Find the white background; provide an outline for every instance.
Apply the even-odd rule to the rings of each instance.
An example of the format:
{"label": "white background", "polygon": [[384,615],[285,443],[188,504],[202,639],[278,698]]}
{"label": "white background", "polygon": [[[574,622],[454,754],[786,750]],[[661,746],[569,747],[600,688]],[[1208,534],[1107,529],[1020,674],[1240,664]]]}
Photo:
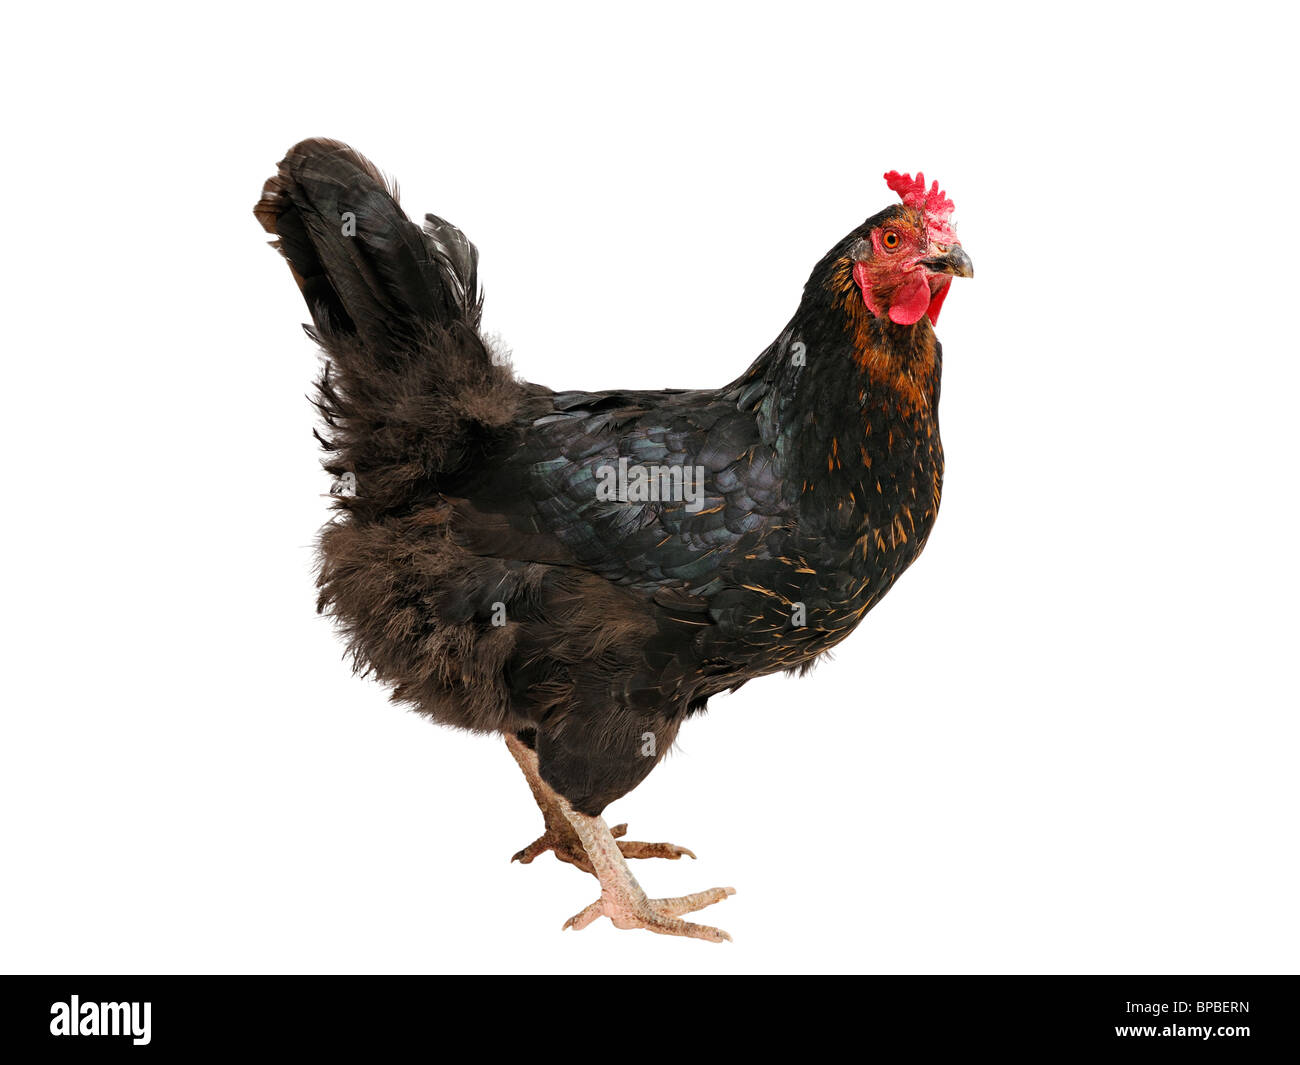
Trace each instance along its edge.
{"label": "white background", "polygon": [[[4,720],[0,768],[0,967],[15,971],[1279,972],[1298,968],[1295,407],[1294,16],[1281,5],[1010,7],[856,3],[843,5],[591,7],[343,4],[78,9],[10,14],[6,63],[4,459]],[[943,432],[949,460],[943,511],[925,556],[832,660],[806,679],[768,678],[715,702],[646,784],[607,811],[639,837],[690,845],[700,860],[635,865],[652,896],[734,884],[740,893],[701,916],[735,935],[724,946],[560,924],[596,896],[595,881],[547,856],[528,868],[507,862],[541,827],[527,788],[500,741],[436,728],[350,675],[329,625],[313,613],[312,539],[327,513],[306,393],[316,365],[298,292],[249,211],[286,147],[312,134],[346,139],[400,179],[407,210],[448,216],[480,245],[489,327],[505,337],[520,375],[557,387],[703,387],[730,381],[786,323],[812,265],[844,232],[892,201],[881,172],[922,169],[948,188],[977,277],[956,282],[943,313]]]}

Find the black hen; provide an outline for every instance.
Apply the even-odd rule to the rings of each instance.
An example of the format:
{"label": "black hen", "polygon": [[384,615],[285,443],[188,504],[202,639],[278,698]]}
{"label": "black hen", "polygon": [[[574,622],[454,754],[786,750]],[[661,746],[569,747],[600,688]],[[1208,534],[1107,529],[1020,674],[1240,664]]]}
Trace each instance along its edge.
{"label": "black hen", "polygon": [[357,663],[393,687],[393,696],[446,725],[504,734],[546,817],[546,833],[517,856],[525,862],[546,850],[599,876],[603,897],[569,922],[579,928],[605,913],[618,925],[719,940],[726,934],[679,918],[730,893],[720,888],[675,900],[646,899],[623,857],[680,857],[683,848],[619,840],[599,816],[607,804],[637,786],[669,748],[683,720],[715,694],[777,670],[804,668],[849,633],[921,551],[938,510],[943,463],[937,420],[941,352],[932,327],[953,275],[971,276],[970,263],[950,228],[951,202],[918,176],[886,175],[903,199],[855,228],[815,266],[793,319],[741,377],[716,391],[555,391],[516,380],[481,339],[476,249],[456,227],[429,214],[422,229],[408,220],[378,170],[344,144],[310,139],[291,149],[254,211],[292,266],[328,360],[318,386],[328,470],[348,486],[321,538],[320,605],[342,625]]}

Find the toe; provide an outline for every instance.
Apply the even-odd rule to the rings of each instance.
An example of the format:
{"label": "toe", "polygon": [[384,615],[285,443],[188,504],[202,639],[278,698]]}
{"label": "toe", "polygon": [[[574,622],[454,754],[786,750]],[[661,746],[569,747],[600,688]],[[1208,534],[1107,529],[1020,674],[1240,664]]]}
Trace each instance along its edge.
{"label": "toe", "polygon": [[551,840],[545,834],[513,855],[511,862],[517,861],[523,864],[529,864],[539,856],[552,848]]}
{"label": "toe", "polygon": [[510,861],[517,861],[523,864],[529,864],[541,855],[549,851],[553,853],[558,860],[573,865],[581,870],[594,875],[594,868],[580,843],[546,833],[514,855]]}
{"label": "toe", "polygon": [[566,921],[562,930],[572,929],[577,930],[584,929],[604,913],[604,908],[602,900],[597,900]]}
{"label": "toe", "polygon": [[621,841],[617,844],[625,858],[662,858],[676,861],[685,855],[695,860],[696,854],[687,848],[668,843],[653,843],[634,841]]}
{"label": "toe", "polygon": [[680,897],[655,900],[654,905],[656,909],[668,916],[675,917],[685,913],[694,912],[717,903],[734,894],[736,889],[729,887],[719,887]]}
{"label": "toe", "polygon": [[650,912],[636,915],[622,915],[612,919],[615,926],[621,929],[642,929],[659,934],[701,939],[713,942],[731,941],[730,935],[724,931],[714,927],[688,922],[661,912],[658,907],[664,900],[652,900]]}
{"label": "toe", "polygon": [[684,930],[678,934],[714,942],[733,942],[732,938],[726,931],[710,926],[701,925],[688,922],[681,922]]}

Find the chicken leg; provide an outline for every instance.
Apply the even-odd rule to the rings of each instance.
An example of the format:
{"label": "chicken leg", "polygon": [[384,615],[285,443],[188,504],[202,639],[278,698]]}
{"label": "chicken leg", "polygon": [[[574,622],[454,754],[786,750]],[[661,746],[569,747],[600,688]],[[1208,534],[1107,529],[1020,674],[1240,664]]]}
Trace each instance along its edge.
{"label": "chicken leg", "polygon": [[[558,859],[595,875],[596,871],[580,838],[559,807],[560,797],[541,779],[536,752],[513,735],[506,735],[506,745],[522,770],[544,819],[544,832],[539,838],[515,854],[511,859],[527,865],[550,849]],[[606,830],[618,841],[617,846],[624,858],[662,858],[677,860],[683,856],[696,857],[689,849],[668,843],[651,843],[618,839],[628,831],[625,823]]]}
{"label": "chicken leg", "polygon": [[632,875],[614,835],[600,816],[591,817],[575,811],[563,797],[557,797],[557,805],[585,849],[601,885],[601,897],[566,922],[564,927],[581,930],[604,914],[619,929],[639,928],[662,934],[684,936],[718,942],[732,939],[724,930],[680,920],[680,914],[693,912],[720,901],[735,892],[734,888],[715,888],[677,898],[650,899]]}

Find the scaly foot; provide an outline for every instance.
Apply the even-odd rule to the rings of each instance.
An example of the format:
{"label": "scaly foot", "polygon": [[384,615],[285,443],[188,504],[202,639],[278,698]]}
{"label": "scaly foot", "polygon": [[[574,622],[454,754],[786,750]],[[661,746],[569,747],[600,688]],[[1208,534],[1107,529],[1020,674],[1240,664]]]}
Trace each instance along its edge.
{"label": "scaly foot", "polygon": [[549,850],[560,859],[595,875],[601,883],[601,897],[564,924],[579,931],[604,914],[620,929],[644,929],[661,934],[698,938],[714,942],[730,941],[731,937],[722,930],[681,920],[680,915],[704,908],[734,894],[734,888],[716,888],[677,898],[649,899],[629,870],[625,859],[658,857],[675,860],[685,855],[696,858],[691,850],[671,844],[621,840],[628,825],[607,826],[602,817],[580,814],[541,779],[535,752],[515,736],[506,736],[506,743],[526,778],[544,818],[545,828],[543,835],[512,857],[525,865]]}
{"label": "scaly foot", "polygon": [[722,930],[681,920],[679,915],[696,911],[718,902],[735,893],[734,887],[712,889],[677,898],[649,899],[642,894],[639,898],[602,897],[568,920],[563,927],[581,930],[603,915],[608,917],[618,929],[643,929],[662,934],[704,939],[713,942],[731,941],[731,936]]}
{"label": "scaly foot", "polygon": [[677,898],[650,899],[631,874],[615,835],[600,816],[590,816],[579,813],[560,795],[555,803],[586,852],[601,886],[601,898],[568,920],[563,927],[581,930],[604,914],[619,929],[643,929],[662,934],[698,938],[714,942],[730,940],[731,936],[717,928],[690,923],[680,919],[681,914],[694,912],[734,894],[734,888],[716,888]]}

